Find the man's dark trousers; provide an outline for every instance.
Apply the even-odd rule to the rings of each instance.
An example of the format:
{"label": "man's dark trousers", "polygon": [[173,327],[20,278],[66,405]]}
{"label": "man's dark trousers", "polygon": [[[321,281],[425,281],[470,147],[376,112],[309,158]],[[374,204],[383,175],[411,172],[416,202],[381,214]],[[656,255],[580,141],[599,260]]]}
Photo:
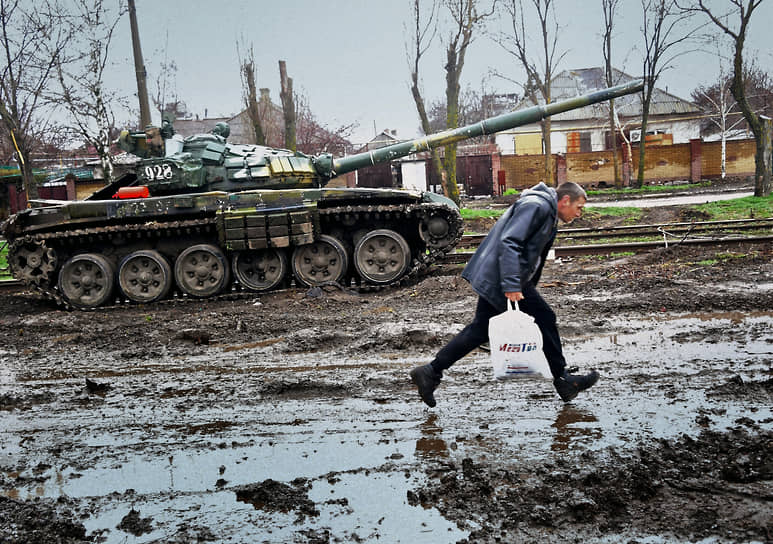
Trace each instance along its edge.
{"label": "man's dark trousers", "polygon": [[[554,377],[561,376],[565,369],[566,363],[563,355],[556,317],[554,312],[533,285],[526,284],[522,289],[524,297],[518,304],[521,311],[533,317],[543,336],[543,350]],[[479,297],[473,321],[468,325],[437,353],[431,364],[434,370],[440,374],[470,352],[489,340],[488,335],[489,319],[501,313],[482,297]]]}

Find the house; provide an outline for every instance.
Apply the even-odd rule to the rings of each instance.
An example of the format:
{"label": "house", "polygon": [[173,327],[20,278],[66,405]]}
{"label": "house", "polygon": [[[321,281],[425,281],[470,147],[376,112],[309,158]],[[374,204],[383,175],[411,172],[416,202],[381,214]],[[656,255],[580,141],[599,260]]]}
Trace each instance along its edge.
{"label": "house", "polygon": [[[608,101],[551,116],[551,152],[562,153],[601,151],[614,148],[609,125],[609,110]],[[688,142],[700,138],[700,122],[703,116],[701,110],[693,103],[656,88],[653,93],[649,114],[645,145],[668,145]],[[555,102],[572,98],[607,87],[603,67],[561,71],[551,82],[552,98]],[[495,140],[503,155],[531,155],[544,153],[539,122],[498,133]],[[615,103],[619,118],[625,132],[632,142],[641,141],[642,98],[640,92],[615,99]],[[617,85],[637,79],[618,70],[612,70]],[[524,98],[516,109],[521,109],[533,106],[535,102]]]}

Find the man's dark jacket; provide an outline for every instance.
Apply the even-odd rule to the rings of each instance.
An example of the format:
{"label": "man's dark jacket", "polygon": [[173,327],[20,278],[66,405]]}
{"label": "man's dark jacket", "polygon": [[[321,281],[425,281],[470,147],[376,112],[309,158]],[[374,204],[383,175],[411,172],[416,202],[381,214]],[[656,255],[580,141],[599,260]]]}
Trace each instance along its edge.
{"label": "man's dark jacket", "polygon": [[489,302],[494,307],[504,312],[507,308],[504,293],[522,291],[525,284],[537,285],[546,257],[557,233],[557,197],[555,189],[550,188],[542,182],[530,189],[523,192],[518,201],[509,208],[497,222],[479,247],[463,271],[462,277],[469,281],[474,291]]}

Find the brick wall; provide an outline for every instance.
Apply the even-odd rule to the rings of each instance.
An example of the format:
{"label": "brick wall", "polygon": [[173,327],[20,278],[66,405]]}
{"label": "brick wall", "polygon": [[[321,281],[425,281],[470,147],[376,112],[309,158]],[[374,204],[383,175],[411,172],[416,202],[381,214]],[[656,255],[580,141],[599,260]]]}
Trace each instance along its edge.
{"label": "brick wall", "polygon": [[[541,155],[502,155],[500,159],[500,168],[505,171],[506,185],[508,189],[513,188],[519,189],[532,186],[544,180],[544,157]],[[555,178],[555,167],[556,161],[553,161]]]}
{"label": "brick wall", "polygon": [[[726,171],[728,176],[753,175],[755,170],[755,162],[756,144],[754,140],[743,140],[741,141],[731,141],[727,142],[726,154]],[[702,143],[703,150],[702,155],[701,168],[703,177],[719,177],[721,174],[721,142]]]}
{"label": "brick wall", "polygon": [[[603,181],[609,184],[614,184],[614,174],[613,151],[602,151],[600,152],[566,153],[567,173],[566,181],[572,181],[583,185],[590,184],[594,184]],[[618,157],[619,165],[622,160],[620,152]]]}
{"label": "brick wall", "polygon": [[[691,163],[690,144],[679,144],[675,145],[655,146],[647,146],[645,157],[645,176],[647,181],[689,180],[691,176]],[[634,176],[638,173],[639,163],[639,152],[638,147],[633,149]]]}
{"label": "brick wall", "polygon": [[[700,143],[696,151],[689,143],[683,144],[656,146],[648,146],[645,158],[645,181],[650,183],[659,181],[690,180],[692,173],[691,166],[692,152],[700,152],[700,175],[702,179],[718,178],[720,174],[721,146],[720,142]],[[566,180],[589,186],[601,184],[614,185],[613,151],[598,151],[600,152],[570,153],[565,154],[566,170]],[[542,155],[502,155],[500,164],[505,173],[507,188],[524,189],[543,180],[543,164],[544,160]],[[753,175],[755,167],[754,157],[756,149],[754,140],[727,141],[726,167],[728,176],[742,176]],[[632,147],[633,160],[633,176],[637,175],[639,158],[638,147]],[[618,152],[618,165],[622,169],[622,153]]]}

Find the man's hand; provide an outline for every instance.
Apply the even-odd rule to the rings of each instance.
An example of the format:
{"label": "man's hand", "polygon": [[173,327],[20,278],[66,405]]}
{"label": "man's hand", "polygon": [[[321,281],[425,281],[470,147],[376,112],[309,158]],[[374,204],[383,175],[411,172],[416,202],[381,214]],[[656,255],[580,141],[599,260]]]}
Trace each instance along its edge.
{"label": "man's hand", "polygon": [[523,299],[524,297],[521,291],[517,292],[506,292],[505,295],[507,299],[513,302],[517,302]]}

